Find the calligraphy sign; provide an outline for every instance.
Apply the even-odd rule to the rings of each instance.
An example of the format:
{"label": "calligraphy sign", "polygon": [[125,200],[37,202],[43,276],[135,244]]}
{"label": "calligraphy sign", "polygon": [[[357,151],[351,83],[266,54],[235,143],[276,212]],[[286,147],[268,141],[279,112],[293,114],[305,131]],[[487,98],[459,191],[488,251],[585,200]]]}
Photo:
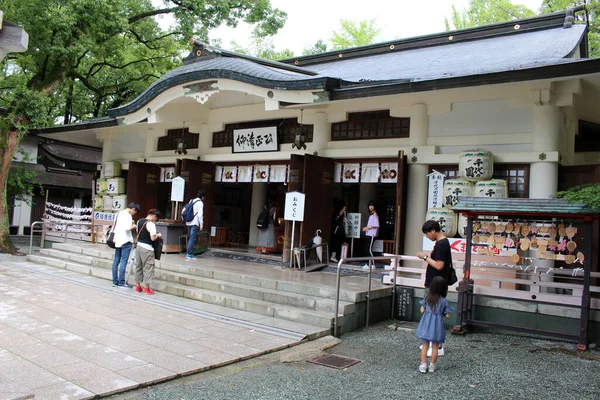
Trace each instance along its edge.
{"label": "calligraphy sign", "polygon": [[443,190],[445,175],[437,171],[435,171],[428,175],[428,199],[427,208],[430,209],[431,208],[442,207],[443,194]]}
{"label": "calligraphy sign", "polygon": [[246,129],[241,129],[233,130],[233,137],[232,152],[235,153],[261,152],[278,151],[277,127],[273,126],[274,127],[265,127]]}
{"label": "calligraphy sign", "polygon": [[361,213],[346,213],[347,221],[347,228],[346,237],[351,238],[360,238],[361,232]]}
{"label": "calligraphy sign", "polygon": [[185,186],[185,179],[181,177],[176,177],[172,179],[171,200],[171,201],[182,202],[183,202],[184,198]]}
{"label": "calligraphy sign", "polygon": [[288,221],[303,221],[304,217],[305,194],[295,191],[286,193],[285,207],[284,214],[284,219]]}

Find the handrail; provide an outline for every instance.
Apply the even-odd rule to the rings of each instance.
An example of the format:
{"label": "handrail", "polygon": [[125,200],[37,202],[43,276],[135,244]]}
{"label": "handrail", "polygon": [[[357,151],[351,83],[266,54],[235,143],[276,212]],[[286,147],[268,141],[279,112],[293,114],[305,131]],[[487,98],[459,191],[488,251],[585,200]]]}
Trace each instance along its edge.
{"label": "handrail", "polygon": [[337,268],[336,289],[336,296],[334,322],[333,334],[337,337],[338,335],[338,317],[341,280],[341,264],[347,261],[369,261],[368,280],[368,286],[366,310],[366,322],[365,327],[369,327],[369,314],[371,291],[371,280],[373,267],[372,266],[372,261],[396,260],[394,270],[395,272],[393,281],[392,302],[391,312],[393,319],[396,290],[396,281],[395,277],[398,275],[399,261],[415,261],[422,262],[422,259],[415,256],[397,255],[386,255],[388,256],[366,257],[344,258],[339,260]]}
{"label": "handrail", "polygon": [[[33,240],[33,235],[34,229],[33,229],[36,224],[42,224],[45,222],[43,221],[36,221],[32,223],[30,227],[30,241],[29,252],[30,256],[32,254]],[[43,230],[43,225],[42,227],[42,232]]]}

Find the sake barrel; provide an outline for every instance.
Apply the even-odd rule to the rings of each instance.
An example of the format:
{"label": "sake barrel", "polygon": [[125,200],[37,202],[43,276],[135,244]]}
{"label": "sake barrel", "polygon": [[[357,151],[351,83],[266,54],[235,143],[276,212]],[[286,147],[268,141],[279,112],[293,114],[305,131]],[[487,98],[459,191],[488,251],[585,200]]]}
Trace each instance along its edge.
{"label": "sake barrel", "polygon": [[124,194],[126,191],[125,181],[124,178],[108,178],[107,181],[107,191],[105,191],[109,194],[116,195]]}
{"label": "sake barrel", "polygon": [[463,213],[458,213],[457,218],[458,216],[458,233],[462,238],[466,238],[466,230],[468,221],[467,217],[462,214]]}
{"label": "sake barrel", "polygon": [[108,162],[104,162],[102,165],[103,177],[106,178],[118,177],[121,173],[121,166],[120,162],[116,161],[112,161]]}
{"label": "sake barrel", "polygon": [[504,180],[496,179],[494,180],[489,180],[477,182],[475,185],[475,197],[500,198],[508,198],[507,182]]}
{"label": "sake barrel", "polygon": [[103,178],[100,178],[96,180],[96,194],[106,194],[107,190],[107,180]]}
{"label": "sake barrel", "polygon": [[112,211],[113,209],[113,201],[112,196],[106,195],[102,197],[102,202],[103,210],[108,211]]}
{"label": "sake barrel", "polygon": [[439,208],[432,208],[428,209],[426,216],[426,220],[433,220],[437,221],[440,225],[441,230],[446,236],[451,237],[455,236],[457,231],[457,218],[455,212],[445,207]]}
{"label": "sake barrel", "polygon": [[125,195],[115,195],[117,196],[112,196],[112,210],[115,211],[119,211],[125,209],[127,204],[127,196]]}
{"label": "sake barrel", "polygon": [[95,196],[94,199],[93,206],[94,210],[103,210],[103,197],[101,196]]}
{"label": "sake barrel", "polygon": [[457,204],[459,196],[468,196],[472,197],[474,192],[474,186],[473,182],[467,180],[461,179],[449,179],[444,182],[444,188],[443,186],[444,196],[443,198],[445,207],[451,207]]}
{"label": "sake barrel", "polygon": [[491,152],[481,149],[474,150],[469,150],[460,153],[459,168],[459,172],[462,179],[473,181],[489,180],[493,175],[493,157]]}

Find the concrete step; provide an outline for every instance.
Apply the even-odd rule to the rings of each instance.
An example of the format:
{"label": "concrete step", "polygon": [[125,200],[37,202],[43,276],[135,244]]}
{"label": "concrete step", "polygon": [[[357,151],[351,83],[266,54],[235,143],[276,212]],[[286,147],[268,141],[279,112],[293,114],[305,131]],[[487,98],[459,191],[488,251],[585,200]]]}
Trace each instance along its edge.
{"label": "concrete step", "polygon": [[52,258],[54,257],[35,255],[27,255],[26,259],[29,261],[44,265],[67,270],[108,280],[112,281],[112,270],[104,268],[81,264],[62,259]]}
{"label": "concrete step", "polygon": [[[160,269],[155,269],[155,278],[167,282],[171,282],[206,290],[230,294],[277,304],[294,306],[295,307],[332,313],[335,312],[335,300],[319,297],[310,296],[270,289],[224,281]],[[340,301],[339,308],[342,314],[348,314],[356,311],[355,303]]]}
{"label": "concrete step", "polygon": [[110,260],[104,258],[96,257],[77,253],[62,251],[64,250],[50,249],[40,249],[40,254],[44,256],[75,262],[80,264],[93,266],[101,268],[110,269],[112,268],[112,259]]}
{"label": "concrete step", "polygon": [[[325,328],[330,329],[333,324],[333,313],[321,311],[304,309],[287,305],[276,304],[271,302],[202,289],[189,286],[177,283],[163,281],[156,279],[152,287],[159,291],[186,298],[192,299],[233,309],[241,310],[263,315]],[[343,315],[339,315],[337,319],[343,323]]]}
{"label": "concrete step", "polygon": [[88,246],[80,246],[76,244],[68,243],[53,243],[52,249],[65,251],[70,253],[81,254],[88,256],[100,258],[108,260],[113,260],[115,251],[106,246],[106,250],[99,250],[96,248],[91,248]]}

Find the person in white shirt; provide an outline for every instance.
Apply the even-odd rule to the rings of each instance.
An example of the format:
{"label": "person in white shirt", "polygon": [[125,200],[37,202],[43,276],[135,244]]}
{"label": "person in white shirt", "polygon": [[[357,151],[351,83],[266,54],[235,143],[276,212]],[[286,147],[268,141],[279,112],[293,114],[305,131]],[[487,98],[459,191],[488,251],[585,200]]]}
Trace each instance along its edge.
{"label": "person in white shirt", "polygon": [[205,191],[201,189],[198,192],[196,198],[191,200],[190,202],[193,203],[193,208],[194,218],[191,222],[187,222],[186,224],[188,228],[189,239],[188,239],[186,259],[195,259],[196,257],[193,253],[193,248],[197,238],[199,230],[203,230],[203,202],[205,194]]}
{"label": "person in white shirt", "polygon": [[132,216],[136,214],[140,208],[138,204],[132,202],[123,210],[118,212],[115,216],[115,223],[113,227],[115,247],[115,251],[112,268],[113,287],[133,288],[125,281],[126,268],[132,246],[133,239],[131,231],[136,229]]}
{"label": "person in white shirt", "polygon": [[157,232],[155,222],[160,218],[160,213],[158,209],[151,209],[148,213],[147,217],[139,220],[137,224],[137,228],[139,233],[138,237],[135,261],[135,276],[136,284],[135,291],[151,295],[155,294],[155,291],[150,288],[150,284],[154,278],[155,256],[153,242],[163,235]]}

